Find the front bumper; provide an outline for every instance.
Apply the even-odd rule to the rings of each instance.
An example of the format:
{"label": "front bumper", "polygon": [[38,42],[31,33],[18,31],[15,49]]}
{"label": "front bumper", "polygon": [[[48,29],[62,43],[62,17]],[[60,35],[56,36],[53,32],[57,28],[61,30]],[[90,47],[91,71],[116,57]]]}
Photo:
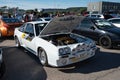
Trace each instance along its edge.
{"label": "front bumper", "polygon": [[85,60],[94,56],[96,52],[97,48],[98,47],[93,47],[95,48],[91,48],[90,50],[83,51],[75,54],[71,54],[67,57],[64,58],[60,57],[58,61],[57,59],[57,66],[59,67],[64,66],[78,62]]}

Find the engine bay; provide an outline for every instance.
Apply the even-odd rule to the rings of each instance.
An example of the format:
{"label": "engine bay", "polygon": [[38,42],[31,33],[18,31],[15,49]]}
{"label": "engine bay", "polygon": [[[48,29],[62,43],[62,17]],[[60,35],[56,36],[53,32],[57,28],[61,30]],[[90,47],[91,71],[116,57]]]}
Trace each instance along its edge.
{"label": "engine bay", "polygon": [[85,41],[85,38],[77,36],[78,35],[70,34],[56,34],[58,35],[53,35],[41,37],[46,40],[47,40],[47,41],[52,43],[53,44],[57,46],[61,46],[71,44],[73,44]]}

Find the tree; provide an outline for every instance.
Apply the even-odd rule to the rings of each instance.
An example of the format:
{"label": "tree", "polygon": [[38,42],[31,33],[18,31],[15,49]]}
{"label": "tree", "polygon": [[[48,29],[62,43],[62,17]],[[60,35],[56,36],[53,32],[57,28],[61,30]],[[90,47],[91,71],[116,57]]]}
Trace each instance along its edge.
{"label": "tree", "polygon": [[38,12],[38,9],[36,7],[34,11],[37,12]]}
{"label": "tree", "polygon": [[4,6],[0,8],[5,9],[8,8],[6,7],[8,6]]}

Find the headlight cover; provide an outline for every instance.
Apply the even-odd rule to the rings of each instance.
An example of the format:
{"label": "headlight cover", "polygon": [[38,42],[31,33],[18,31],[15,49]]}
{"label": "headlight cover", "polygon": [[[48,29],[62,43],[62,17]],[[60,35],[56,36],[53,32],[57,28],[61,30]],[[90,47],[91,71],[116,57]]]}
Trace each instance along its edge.
{"label": "headlight cover", "polygon": [[60,57],[62,55],[66,55],[71,53],[71,51],[70,47],[63,47],[65,48],[61,48],[60,47],[59,52]]}

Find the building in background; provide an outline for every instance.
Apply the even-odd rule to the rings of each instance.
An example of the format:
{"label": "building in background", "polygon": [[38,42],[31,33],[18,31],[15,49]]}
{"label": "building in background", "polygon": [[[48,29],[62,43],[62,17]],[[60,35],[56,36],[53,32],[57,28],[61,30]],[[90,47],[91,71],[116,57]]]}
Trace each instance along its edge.
{"label": "building in background", "polygon": [[120,11],[120,3],[116,2],[109,2],[105,1],[101,1],[99,2],[92,2],[88,3],[88,6],[87,11],[91,12],[95,12],[102,13],[111,11],[118,12]]}

